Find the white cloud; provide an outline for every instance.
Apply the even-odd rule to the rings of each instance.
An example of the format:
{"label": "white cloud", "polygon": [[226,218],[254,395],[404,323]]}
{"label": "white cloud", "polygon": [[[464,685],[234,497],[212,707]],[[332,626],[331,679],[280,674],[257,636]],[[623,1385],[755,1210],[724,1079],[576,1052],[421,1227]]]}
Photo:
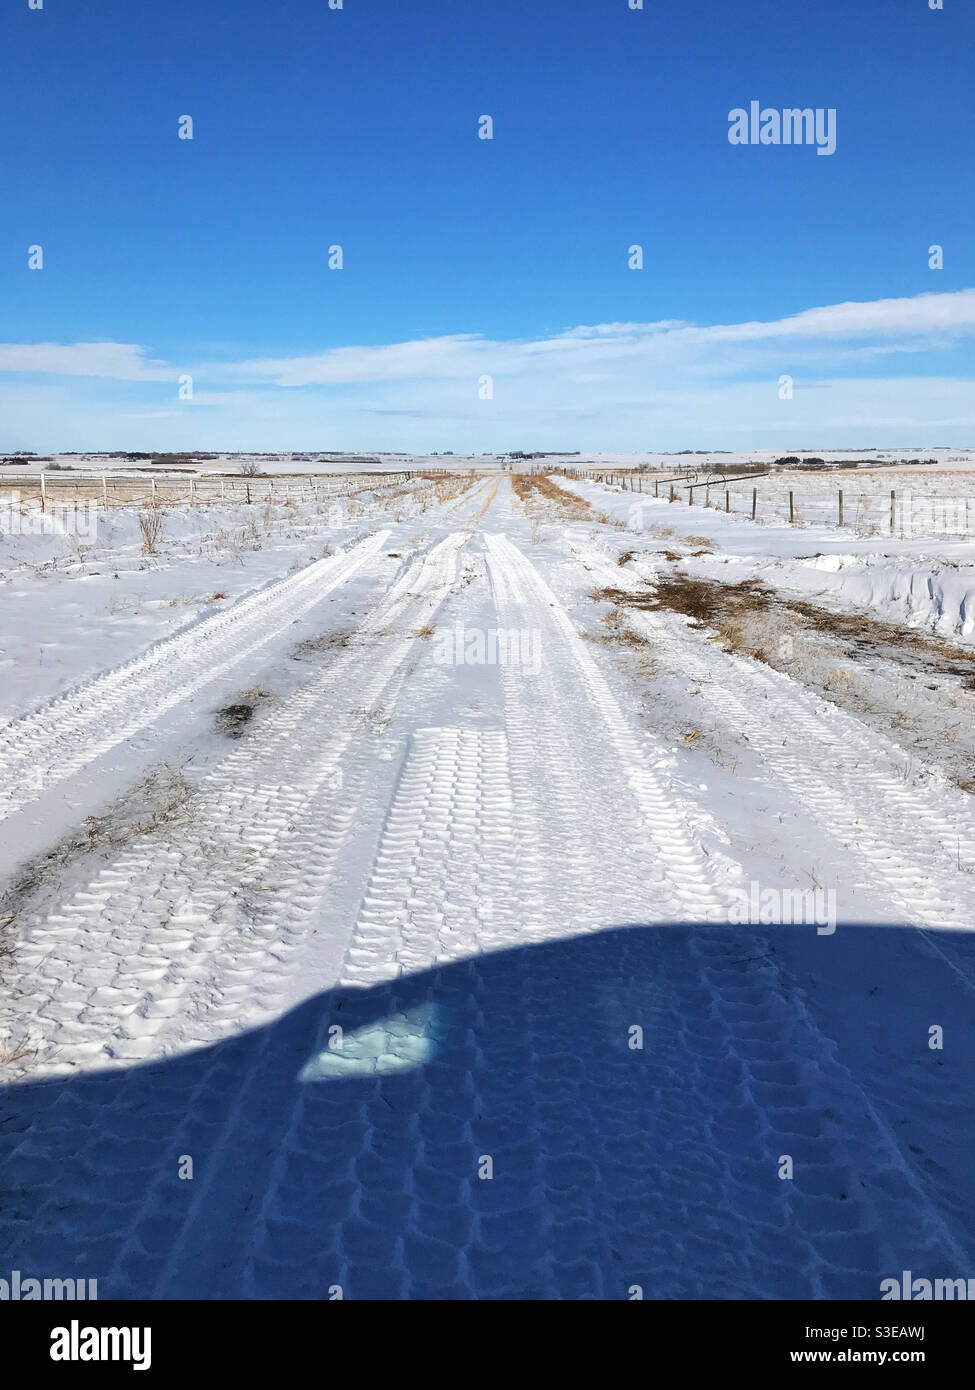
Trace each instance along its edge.
{"label": "white cloud", "polygon": [[135,381],[162,381],[175,379],[176,369],[148,358],[145,349],[137,345],[108,342],[81,342],[65,345],[54,343],[22,344],[0,344],[0,371],[99,377]]}
{"label": "white cloud", "polygon": [[[390,344],[340,347],[309,355],[167,366],[138,345],[110,343],[0,345],[0,372],[37,373],[33,381],[2,387],[8,438],[0,447],[67,448],[120,447],[478,449],[545,447],[596,449],[655,447],[719,447],[725,432],[769,448],[788,441],[843,446],[870,432],[870,442],[895,444],[898,429],[910,430],[912,445],[950,424],[957,437],[939,442],[971,443],[975,425],[969,356],[941,357],[941,377],[925,376],[903,354],[935,354],[967,347],[975,331],[975,289],[951,293],[818,307],[769,322],[699,325],[673,320],[576,326],[544,337],[495,341],[470,332]],[[194,399],[176,404],[176,378],[185,371],[193,376]],[[779,375],[795,377],[793,400],[778,400]],[[477,385],[484,374],[494,378],[493,399],[482,400]],[[880,376],[878,364],[900,361],[902,375]]]}
{"label": "white cloud", "polygon": [[891,338],[901,339],[900,351],[946,344],[975,333],[975,290],[813,308],[779,320],[725,325],[695,325],[673,320],[579,326],[542,339],[497,341],[470,333],[377,346],[344,347],[297,358],[255,359],[211,368],[215,375],[230,375],[269,382],[279,386],[342,385],[410,380],[457,379],[481,374],[506,375],[552,370],[589,373],[609,366],[654,364],[683,371],[712,370],[715,361],[728,376],[743,369],[740,361],[726,352],[728,343],[769,343],[769,359],[781,352],[782,341],[820,342],[820,360],[829,361],[837,341],[878,338],[885,341],[862,349],[863,353],[892,350]]}

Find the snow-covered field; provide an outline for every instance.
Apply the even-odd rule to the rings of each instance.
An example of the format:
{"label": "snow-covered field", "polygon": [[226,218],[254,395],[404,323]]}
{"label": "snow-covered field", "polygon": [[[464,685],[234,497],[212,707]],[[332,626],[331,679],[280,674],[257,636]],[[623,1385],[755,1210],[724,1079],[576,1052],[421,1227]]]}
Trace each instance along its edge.
{"label": "snow-covered field", "polygon": [[27,528],[0,536],[0,815],[4,819],[0,957],[5,1015],[0,1236],[12,1269],[98,1279],[101,1297],[514,1298],[878,1298],[884,1278],[967,1278],[975,1272],[975,1130],[969,1096],[975,1043],[975,539],[839,527],[810,505],[800,526],[563,477],[526,479],[465,459],[480,475],[347,480],[335,492],[161,507],[161,535],[147,542],[144,507],[113,507],[89,537]]}

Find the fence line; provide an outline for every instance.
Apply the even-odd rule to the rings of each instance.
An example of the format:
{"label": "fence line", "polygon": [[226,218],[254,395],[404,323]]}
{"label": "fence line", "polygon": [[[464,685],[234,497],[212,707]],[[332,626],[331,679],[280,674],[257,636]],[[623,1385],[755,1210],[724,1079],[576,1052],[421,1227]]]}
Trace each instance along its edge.
{"label": "fence line", "polygon": [[220,503],[257,503],[283,500],[316,501],[382,486],[389,486],[425,475],[432,470],[404,470],[374,474],[309,474],[252,476],[202,475],[141,477],[83,474],[64,477],[60,474],[42,473],[29,476],[0,478],[0,502],[6,494],[14,493],[23,504],[39,503],[41,509],[94,501],[107,508],[136,505],[198,505]]}
{"label": "fence line", "polygon": [[[971,536],[975,530],[975,498],[957,495],[916,493],[909,490],[867,493],[838,488],[832,493],[820,492],[805,496],[794,487],[761,495],[757,486],[744,491],[726,487],[723,481],[686,487],[686,504],[727,513],[762,524],[778,523],[795,527],[816,526],[846,530],[858,536],[890,536],[902,539],[926,536]],[[647,508],[643,517],[644,503],[634,502],[630,513],[637,528],[661,516],[656,508]],[[685,504],[671,483],[666,496],[655,490],[654,498],[679,505]]]}

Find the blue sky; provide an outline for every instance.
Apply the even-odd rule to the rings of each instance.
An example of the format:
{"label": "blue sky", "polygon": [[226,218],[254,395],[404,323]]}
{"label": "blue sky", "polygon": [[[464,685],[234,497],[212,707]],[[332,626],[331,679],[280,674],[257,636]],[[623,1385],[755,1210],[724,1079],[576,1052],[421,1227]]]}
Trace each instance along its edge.
{"label": "blue sky", "polygon": [[[972,340],[975,329],[972,67],[975,7],[957,0],[934,12],[925,0],[750,0],[747,6],[614,0],[344,0],[340,11],[321,0],[42,0],[5,0],[0,21],[4,209],[0,221],[0,448],[604,449],[975,444]],[[755,100],[764,108],[835,108],[836,153],[821,157],[813,145],[730,145],[728,113]],[[493,116],[494,140],[477,139],[479,116]],[[28,246],[43,246],[43,270],[28,270]],[[929,245],[944,246],[944,269],[929,269]],[[193,141],[177,139],[178,119],[193,116]],[[643,270],[628,268],[628,247],[643,246]],[[328,247],[343,247],[343,269],[328,269]],[[179,399],[179,376],[192,376],[193,399]],[[780,400],[781,375],[793,377],[793,398]]]}

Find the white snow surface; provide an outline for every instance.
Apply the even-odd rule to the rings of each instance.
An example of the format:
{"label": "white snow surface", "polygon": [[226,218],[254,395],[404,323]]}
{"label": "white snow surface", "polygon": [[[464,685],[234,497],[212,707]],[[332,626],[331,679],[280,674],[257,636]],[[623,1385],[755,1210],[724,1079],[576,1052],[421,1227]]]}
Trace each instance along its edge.
{"label": "white snow surface", "polygon": [[[784,593],[909,623],[964,647],[974,631],[975,552],[964,538],[939,546],[769,526],[660,500],[634,529],[631,493],[557,478],[621,526],[524,507],[506,476],[362,492],[326,517],[316,506],[170,510],[159,552],[143,556],[136,511],[118,511],[91,551],[27,536],[0,561],[0,799],[5,863],[0,902],[4,1059],[0,1244],[23,1275],[97,1278],[101,1298],[633,1298],[878,1298],[885,1277],[967,1278],[975,1268],[971,1064],[975,1049],[975,817],[971,795],[922,764],[904,742],[795,678],[725,649],[671,611],[636,611],[633,641],[612,641],[593,590],[652,591],[664,525],[695,574],[762,579]],[[832,893],[835,921],[740,920],[746,896]]]}

